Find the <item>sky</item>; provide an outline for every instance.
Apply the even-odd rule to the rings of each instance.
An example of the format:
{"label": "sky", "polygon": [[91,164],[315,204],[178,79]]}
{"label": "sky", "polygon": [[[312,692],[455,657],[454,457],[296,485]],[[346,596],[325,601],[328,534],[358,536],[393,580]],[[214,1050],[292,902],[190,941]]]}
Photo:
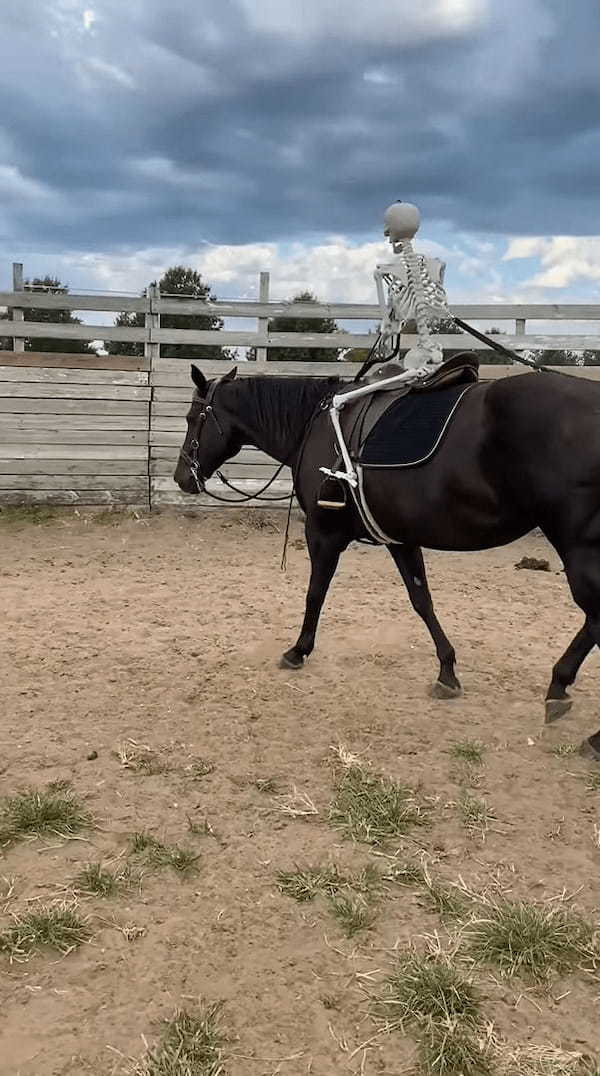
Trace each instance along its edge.
{"label": "sky", "polygon": [[219,297],[255,297],[260,270],[270,269],[272,298],[288,298],[308,286],[323,300],[375,302],[372,269],[386,254],[381,221],[387,205],[398,198],[418,204],[423,218],[415,248],[445,259],[449,301],[600,302],[600,8],[598,0],[356,0],[80,0],[21,0],[0,6],[0,101],[0,287],[9,288],[11,262],[23,261],[26,275],[56,274],[74,290],[98,289],[136,293],[173,263],[199,268]]}

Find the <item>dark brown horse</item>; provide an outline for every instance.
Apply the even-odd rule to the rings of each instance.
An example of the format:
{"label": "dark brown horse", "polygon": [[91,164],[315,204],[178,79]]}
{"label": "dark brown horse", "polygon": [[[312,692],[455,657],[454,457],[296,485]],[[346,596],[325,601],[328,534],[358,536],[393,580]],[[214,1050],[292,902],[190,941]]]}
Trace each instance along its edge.
{"label": "dark brown horse", "polygon": [[[435,615],[420,547],[451,551],[472,551],[503,545],[539,527],[561,557],[574,599],[584,613],[585,623],[554,667],[546,698],[546,719],[552,721],[566,713],[572,704],[567,692],[587,654],[600,642],[600,383],[549,371],[476,384],[467,394],[447,432],[442,448],[426,464],[397,471],[365,471],[365,493],[373,515],[384,532],[399,540],[388,548],[405,584],[414,609],[422,617],[433,639],[441,669],[433,691],[446,699],[461,694],[455,671],[455,653]],[[331,422],[324,406],[341,383],[331,378],[256,376],[236,379],[236,371],[209,383],[197,368],[191,367],[195,390],[187,418],[188,428],[174,476],[182,491],[193,495],[204,490],[205,480],[249,443],[292,467],[297,497],[306,517],[306,538],[312,566],[303,625],[297,641],[281,658],[285,667],[300,668],[313,649],[319,616],[340,556],[350,542],[368,537],[353,502],[341,511],[318,507],[318,494],[323,478],[319,468],[333,465],[336,452]],[[584,752],[600,761],[600,730],[583,743]]]}

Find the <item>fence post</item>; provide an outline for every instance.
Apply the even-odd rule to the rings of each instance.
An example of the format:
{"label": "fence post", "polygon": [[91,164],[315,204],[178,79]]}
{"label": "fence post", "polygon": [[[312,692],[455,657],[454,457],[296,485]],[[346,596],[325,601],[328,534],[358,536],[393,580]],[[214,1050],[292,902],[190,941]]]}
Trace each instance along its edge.
{"label": "fence post", "polygon": [[144,343],[144,357],[149,361],[151,373],[153,361],[159,357],[160,353],[160,344],[154,340],[154,330],[160,328],[160,289],[158,284],[152,284],[147,287],[147,296],[148,304],[145,316],[146,339]]}
{"label": "fence post", "polygon": [[144,355],[149,364],[149,375],[150,395],[147,430],[148,435],[147,454],[148,476],[148,499],[149,511],[153,509],[152,462],[153,401],[154,403],[153,374],[155,370],[155,361],[160,357],[160,345],[154,338],[154,330],[160,329],[160,288],[158,284],[151,284],[146,288],[147,306],[145,317],[146,338],[144,344]]}
{"label": "fence post", "polygon": [[[23,263],[13,263],[13,292],[24,292]],[[25,340],[21,337],[13,336],[13,352],[23,352],[25,349]],[[13,322],[24,322],[24,313],[23,309],[12,307],[12,318]]]}
{"label": "fence post", "polygon": [[[259,301],[266,304],[269,300],[270,280],[270,272],[260,272],[259,295]],[[258,363],[266,364],[267,358],[267,349],[264,347],[258,347],[256,351],[256,359]],[[267,335],[268,329],[268,318],[258,318],[258,330],[259,334]]]}

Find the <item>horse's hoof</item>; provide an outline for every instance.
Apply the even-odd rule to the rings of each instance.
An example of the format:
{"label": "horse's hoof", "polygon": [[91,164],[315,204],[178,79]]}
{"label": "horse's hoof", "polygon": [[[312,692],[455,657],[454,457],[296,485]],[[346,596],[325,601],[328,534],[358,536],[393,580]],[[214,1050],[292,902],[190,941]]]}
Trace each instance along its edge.
{"label": "horse's hoof", "polygon": [[438,680],[436,681],[431,690],[431,696],[438,699],[447,700],[454,699],[460,697],[462,694],[462,689],[460,685],[456,686],[447,685]]}
{"label": "horse's hoof", "polygon": [[279,666],[281,669],[292,670],[297,670],[302,668],[304,663],[304,659],[302,655],[299,655],[293,651],[289,651],[283,654],[279,662]]}
{"label": "horse's hoof", "polygon": [[583,757],[595,761],[600,761],[600,753],[587,738],[581,744],[579,753]]}
{"label": "horse's hoof", "polygon": [[562,699],[547,699],[545,703],[545,723],[550,724],[565,716],[570,710],[572,706],[572,699],[566,697]]}

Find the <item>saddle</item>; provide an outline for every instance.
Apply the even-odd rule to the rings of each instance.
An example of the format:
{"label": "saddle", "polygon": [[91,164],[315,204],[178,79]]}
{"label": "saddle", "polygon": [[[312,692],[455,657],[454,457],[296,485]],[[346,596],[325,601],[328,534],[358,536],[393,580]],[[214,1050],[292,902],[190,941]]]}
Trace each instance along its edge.
{"label": "saddle", "polygon": [[[429,458],[437,448],[453,414],[467,389],[479,379],[479,361],[472,353],[466,352],[454,355],[424,379],[404,385],[383,385],[379,390],[376,383],[402,372],[401,365],[390,361],[375,369],[365,381],[374,385],[374,392],[348,402],[339,412],[342,434],[352,460],[364,468],[415,466]],[[347,484],[329,475],[322,484],[318,500],[320,507],[343,509],[347,502]],[[342,460],[339,455],[332,468],[333,472],[339,468]]]}

